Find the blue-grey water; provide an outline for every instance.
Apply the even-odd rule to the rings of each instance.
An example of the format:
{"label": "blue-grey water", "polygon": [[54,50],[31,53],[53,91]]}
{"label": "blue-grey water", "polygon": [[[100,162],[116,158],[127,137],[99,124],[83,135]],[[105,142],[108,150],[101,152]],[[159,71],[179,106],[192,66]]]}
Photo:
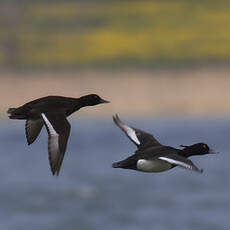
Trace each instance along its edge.
{"label": "blue-grey water", "polygon": [[135,151],[135,146],[128,139],[113,123],[111,119],[102,120],[80,119],[70,121],[72,125],[71,134],[61,172],[59,177],[52,177],[48,164],[47,143],[47,134],[44,127],[38,140],[30,146],[27,146],[24,133],[24,122],[12,120],[0,122],[0,229],[9,230],[39,230],[43,229],[68,230],[76,229],[85,230],[137,230],[142,229],[171,230],[186,229],[197,230],[229,230],[230,221],[230,119],[224,118],[190,119],[130,119],[126,117],[125,121],[132,125],[152,133],[159,139],[161,143],[177,147],[181,144],[187,145],[197,142],[205,142],[221,154],[215,155],[196,156],[191,158],[197,166],[204,169],[204,173],[200,174],[182,169],[178,167],[163,173],[144,173],[128,170],[111,168],[112,162],[123,159]]}

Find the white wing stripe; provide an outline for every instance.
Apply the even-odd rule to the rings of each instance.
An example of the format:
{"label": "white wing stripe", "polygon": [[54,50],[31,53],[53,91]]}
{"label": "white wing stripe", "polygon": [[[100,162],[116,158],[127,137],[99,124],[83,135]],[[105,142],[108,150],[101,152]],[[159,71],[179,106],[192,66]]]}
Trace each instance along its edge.
{"label": "white wing stripe", "polygon": [[44,113],[41,113],[41,115],[43,119],[46,124],[51,136],[55,135],[56,136],[57,135],[58,137],[58,134],[55,130],[50,122],[47,118]]}
{"label": "white wing stripe", "polygon": [[168,162],[172,164],[175,164],[186,168],[190,169],[194,168],[192,166],[183,162],[175,160],[170,158],[164,157],[160,157],[157,159],[160,159]]}
{"label": "white wing stripe", "polygon": [[140,142],[137,137],[136,134],[135,130],[134,130],[128,126],[126,125],[123,126],[126,131],[128,135],[136,144],[140,145]]}
{"label": "white wing stripe", "polygon": [[48,143],[48,147],[50,163],[52,172],[54,173],[56,170],[57,164],[60,156],[59,145],[59,135],[55,130],[50,122],[47,118],[45,114],[43,113],[41,113],[41,115],[43,119],[48,130],[48,136],[49,134]]}

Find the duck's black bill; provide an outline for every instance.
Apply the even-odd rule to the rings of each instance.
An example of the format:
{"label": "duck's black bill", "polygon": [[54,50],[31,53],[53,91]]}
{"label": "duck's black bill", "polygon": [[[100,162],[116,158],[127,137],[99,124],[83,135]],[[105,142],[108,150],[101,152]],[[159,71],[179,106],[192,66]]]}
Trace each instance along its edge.
{"label": "duck's black bill", "polygon": [[109,103],[111,102],[103,99],[101,99],[100,101],[101,105],[103,103]]}
{"label": "duck's black bill", "polygon": [[218,154],[218,152],[217,152],[212,149],[210,149],[209,152],[209,154]]}

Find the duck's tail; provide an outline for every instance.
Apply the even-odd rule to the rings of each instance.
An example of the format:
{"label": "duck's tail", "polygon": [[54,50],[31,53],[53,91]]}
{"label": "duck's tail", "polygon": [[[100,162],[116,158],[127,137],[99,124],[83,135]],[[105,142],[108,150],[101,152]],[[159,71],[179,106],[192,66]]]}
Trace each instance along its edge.
{"label": "duck's tail", "polygon": [[135,169],[135,170],[137,169],[136,164],[136,160],[132,159],[132,156],[124,160],[116,162],[115,161],[112,165],[113,168],[118,168],[131,169]]}
{"label": "duck's tail", "polygon": [[122,166],[121,162],[114,162],[112,165],[113,168],[121,168]]}
{"label": "duck's tail", "polygon": [[16,108],[9,108],[7,112],[9,118],[12,119],[26,119],[26,117],[24,113],[20,109]]}

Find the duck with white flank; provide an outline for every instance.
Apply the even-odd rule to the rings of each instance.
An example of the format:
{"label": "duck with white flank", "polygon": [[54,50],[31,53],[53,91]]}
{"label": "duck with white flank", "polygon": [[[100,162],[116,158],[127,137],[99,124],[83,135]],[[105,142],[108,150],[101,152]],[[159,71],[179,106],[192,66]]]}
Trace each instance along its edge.
{"label": "duck with white flank", "polygon": [[177,149],[169,146],[165,146],[159,143],[152,135],[141,130],[136,128],[130,127],[125,124],[119,119],[118,114],[112,118],[116,124],[128,137],[137,147],[138,149],[133,155],[121,161],[113,163],[112,166],[114,168],[118,168],[131,169],[140,171],[145,172],[162,172],[178,166],[201,173],[204,171],[196,167],[192,161],[187,158],[194,155],[201,155],[215,153],[214,151],[209,148],[207,144],[203,143],[199,143],[188,146],[180,145],[185,149]]}
{"label": "duck with white flank", "polygon": [[60,171],[66,148],[68,139],[70,132],[70,124],[66,118],[73,113],[83,107],[88,106],[93,106],[99,104],[105,103],[109,103],[108,101],[104,100],[95,94],[91,94],[78,98],[74,98],[59,96],[49,96],[37,99],[27,103],[17,108],[8,108],[8,114],[10,119],[22,119],[26,120],[25,128],[28,145],[32,144],[38,136],[44,124],[45,124],[48,134],[48,144],[49,160],[52,173],[58,175]]}

